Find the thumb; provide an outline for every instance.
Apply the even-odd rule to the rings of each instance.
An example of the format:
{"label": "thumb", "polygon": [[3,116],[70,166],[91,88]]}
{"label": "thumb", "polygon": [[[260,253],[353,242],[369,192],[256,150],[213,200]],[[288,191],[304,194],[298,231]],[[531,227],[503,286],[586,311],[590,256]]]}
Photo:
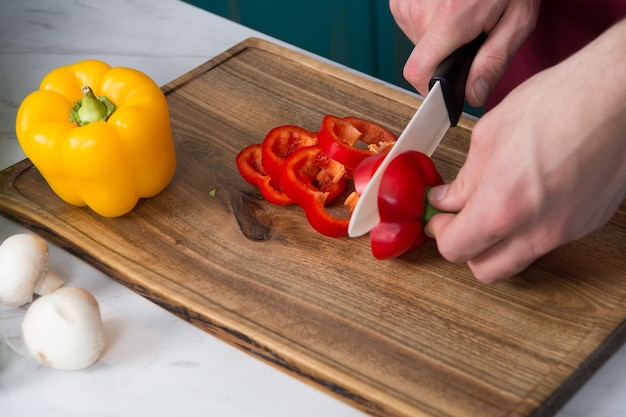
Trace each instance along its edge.
{"label": "thumb", "polygon": [[430,204],[440,211],[452,213],[460,211],[464,207],[466,200],[465,193],[461,191],[463,187],[460,186],[460,176],[451,183],[433,187],[429,190],[427,197]]}

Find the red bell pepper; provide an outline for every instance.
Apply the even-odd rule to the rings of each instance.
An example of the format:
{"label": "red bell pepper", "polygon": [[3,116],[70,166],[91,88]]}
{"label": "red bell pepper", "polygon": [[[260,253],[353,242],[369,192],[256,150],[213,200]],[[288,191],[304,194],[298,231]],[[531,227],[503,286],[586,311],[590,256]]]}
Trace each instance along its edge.
{"label": "red bell pepper", "polygon": [[268,175],[276,181],[279,181],[279,177],[286,157],[300,147],[309,146],[317,144],[317,133],[311,132],[297,126],[289,125],[285,125],[274,128],[267,134],[262,143],[262,163],[264,168]]}
{"label": "red bell pepper", "polygon": [[421,219],[425,209],[424,199],[427,189],[433,186],[443,184],[443,180],[437,171],[433,162],[427,155],[416,151],[410,151],[399,155],[389,163],[381,180],[378,197],[378,205],[381,221],[404,221]]}
{"label": "red bell pepper", "polygon": [[[371,250],[376,259],[387,259],[399,256],[419,246],[427,239],[423,231],[423,226],[428,219],[430,206],[426,199],[426,193],[429,187],[443,184],[443,180],[437,171],[433,161],[425,154],[414,151],[408,151],[398,156],[389,163],[382,177],[378,197],[378,205],[380,221],[370,232]],[[365,187],[361,184],[366,176],[371,177],[383,158],[383,155],[374,155],[363,162],[355,172],[355,187]]]}
{"label": "red bell pepper", "polygon": [[326,155],[319,146],[309,146],[298,149],[285,159],[283,168],[280,177],[280,182],[285,192],[293,201],[304,209],[307,219],[313,228],[323,235],[331,237],[342,237],[347,235],[349,218],[335,217],[325,207],[338,197],[344,190],[346,185],[345,168],[340,164]]}
{"label": "red bell pepper", "polygon": [[279,205],[287,205],[293,202],[282,190],[278,182],[271,178],[266,172],[262,163],[262,144],[253,144],[247,146],[239,152],[236,158],[236,165],[242,177],[249,183],[258,187],[262,195],[268,202]]}
{"label": "red bell pepper", "polygon": [[407,221],[401,222],[387,221],[378,223],[370,232],[370,241],[372,253],[376,259],[383,260],[395,258],[416,248],[422,244],[427,238],[423,231],[423,223],[419,221]]}
{"label": "red bell pepper", "polygon": [[[317,135],[319,145],[325,153],[348,168],[355,169],[359,163],[372,154],[388,150],[395,142],[397,138],[391,131],[377,124],[355,117],[347,117],[341,118],[327,114],[323,119],[320,130]],[[363,142],[365,146],[359,146],[359,142]]]}

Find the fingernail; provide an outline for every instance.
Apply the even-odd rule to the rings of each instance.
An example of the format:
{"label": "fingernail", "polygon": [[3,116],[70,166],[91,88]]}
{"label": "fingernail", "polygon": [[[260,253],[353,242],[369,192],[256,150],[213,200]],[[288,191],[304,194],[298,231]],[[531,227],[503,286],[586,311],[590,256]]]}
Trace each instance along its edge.
{"label": "fingernail", "polygon": [[471,90],[471,93],[478,107],[484,105],[492,89],[491,84],[487,81],[485,79],[481,78],[474,83]]}
{"label": "fingernail", "polygon": [[433,202],[438,201],[444,198],[447,192],[449,185],[450,184],[445,184],[443,185],[434,187],[429,190],[428,195],[428,199]]}

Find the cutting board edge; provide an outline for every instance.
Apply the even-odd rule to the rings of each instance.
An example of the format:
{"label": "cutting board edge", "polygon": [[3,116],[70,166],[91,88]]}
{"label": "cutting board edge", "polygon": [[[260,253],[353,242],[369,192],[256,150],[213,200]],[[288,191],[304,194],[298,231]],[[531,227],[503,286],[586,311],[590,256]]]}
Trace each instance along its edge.
{"label": "cutting board edge", "polygon": [[536,410],[530,417],[551,417],[561,410],[574,396],[591,378],[618,350],[626,344],[626,318],[622,324],[615,328],[603,341],[578,367],[572,370],[570,376],[564,380],[540,406]]}
{"label": "cutting board edge", "polygon": [[[350,83],[357,81],[364,89],[401,103],[409,105],[417,109],[423,101],[422,97],[415,93],[379,80],[373,79],[366,75],[356,72],[352,72],[347,68],[325,62],[295,50],[286,48],[270,41],[256,37],[249,37],[228,49],[219,55],[208,60],[197,67],[164,85],[162,89],[166,95],[219,65],[235,56],[248,48],[255,48],[265,50],[297,61],[301,64],[332,77]],[[466,130],[472,130],[476,122],[473,118],[462,114],[456,127]]]}

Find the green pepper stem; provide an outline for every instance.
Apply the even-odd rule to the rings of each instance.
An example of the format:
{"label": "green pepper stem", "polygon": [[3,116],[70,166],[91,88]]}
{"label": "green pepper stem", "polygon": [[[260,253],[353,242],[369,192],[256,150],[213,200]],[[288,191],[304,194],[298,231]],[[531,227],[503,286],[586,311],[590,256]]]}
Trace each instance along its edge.
{"label": "green pepper stem", "polygon": [[443,212],[432,206],[428,200],[428,191],[430,190],[430,186],[426,190],[424,197],[424,209],[422,217],[422,224],[425,225],[433,216]]}
{"label": "green pepper stem", "polygon": [[434,207],[427,201],[425,201],[424,206],[423,220],[423,224],[426,224],[433,216],[442,212]]}
{"label": "green pepper stem", "polygon": [[83,94],[82,98],[74,103],[74,105],[70,111],[70,121],[75,123],[79,126],[83,126],[90,123],[98,121],[105,121],[112,115],[115,110],[115,106],[107,97],[103,96],[96,97],[89,86],[84,86],[82,89]]}

